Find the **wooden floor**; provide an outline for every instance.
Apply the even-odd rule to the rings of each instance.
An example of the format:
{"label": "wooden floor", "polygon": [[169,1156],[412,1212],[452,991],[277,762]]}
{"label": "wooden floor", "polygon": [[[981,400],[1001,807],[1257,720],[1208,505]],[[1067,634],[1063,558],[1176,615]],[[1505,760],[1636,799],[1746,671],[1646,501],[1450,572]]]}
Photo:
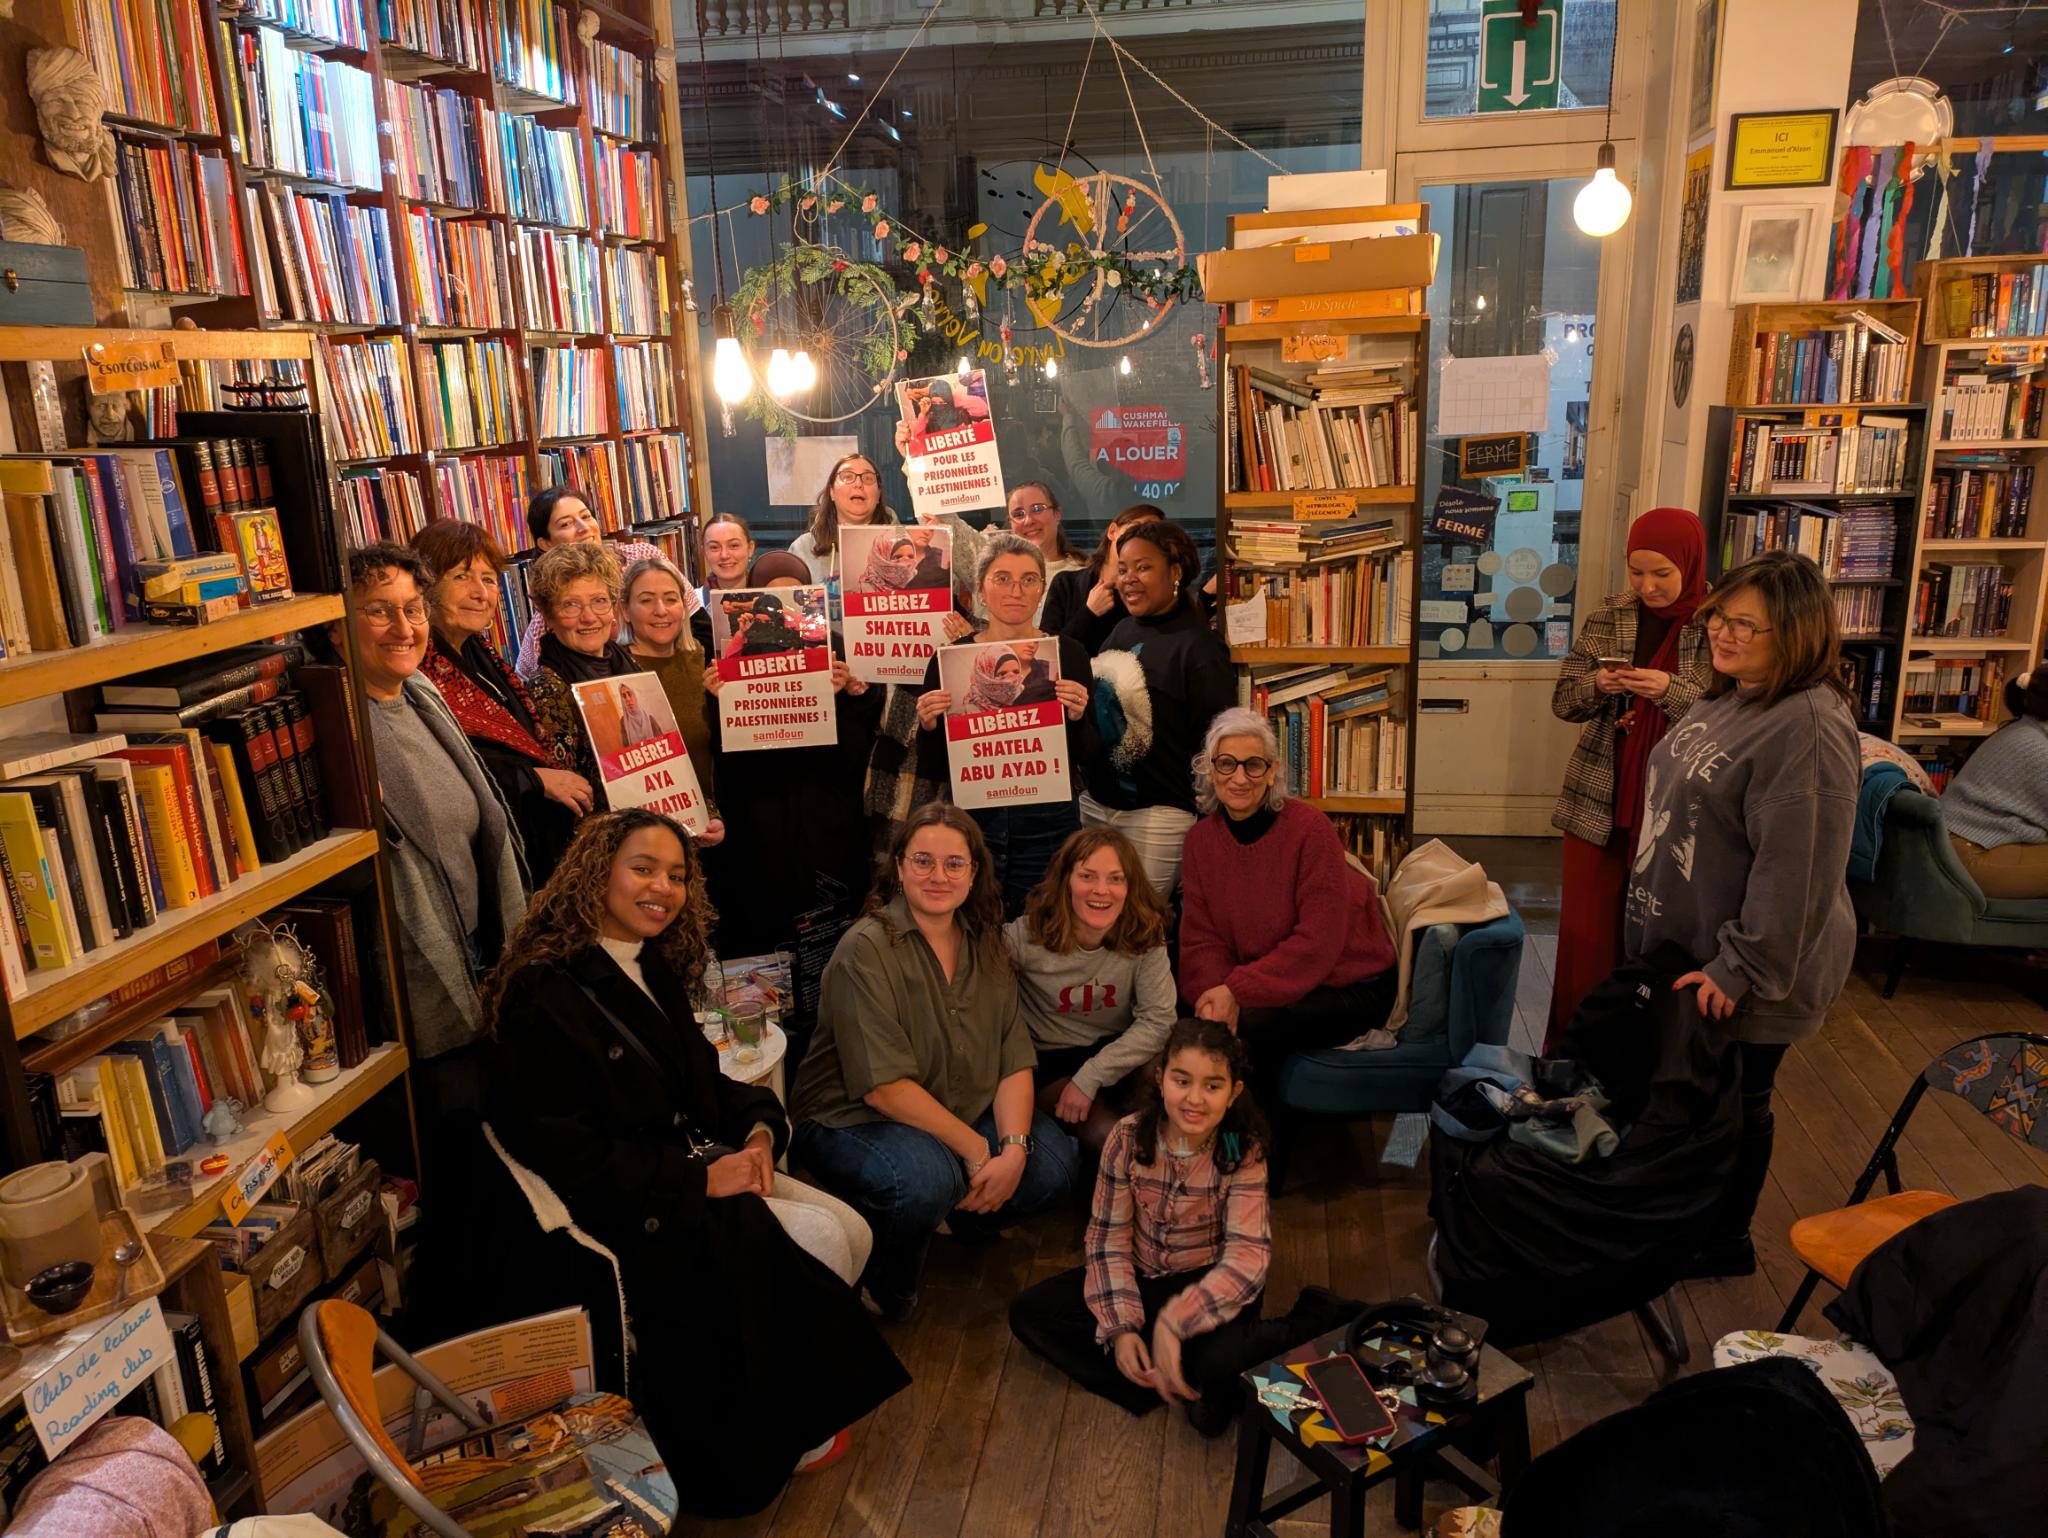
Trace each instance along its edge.
{"label": "wooden floor", "polygon": [[[801,1538],[1124,1538],[1220,1536],[1231,1478],[1233,1438],[1203,1442],[1176,1412],[1134,1418],[1069,1384],[1009,1338],[1004,1309],[1021,1285],[1079,1263],[1082,1210],[1077,1204],[979,1248],[936,1240],[918,1318],[887,1333],[915,1382],[858,1428],[850,1455],[828,1471],[796,1478],[775,1507],[748,1522],[684,1525],[683,1533]],[[1784,1237],[1795,1217],[1839,1205],[1913,1078],[1935,1053],[1968,1036],[2004,1029],[2047,1030],[2048,967],[1960,952],[1936,953],[1887,1001],[1879,998],[1885,955],[1870,945],[1821,1034],[1790,1052],[1779,1077],[1774,1167],[1754,1226],[1762,1265],[1755,1278],[1683,1285],[1683,1320],[1698,1371],[1716,1338],[1735,1329],[1773,1326],[1801,1275]],[[1381,1118],[1349,1127],[1318,1127],[1302,1141],[1286,1195],[1275,1204],[1271,1307],[1284,1309],[1298,1287],[1315,1281],[1367,1299],[1427,1292],[1427,1160],[1413,1170],[1378,1162],[1392,1121]],[[1623,1317],[1514,1354],[1537,1375],[1530,1403],[1533,1448],[1539,1453],[1599,1418],[1639,1401],[1658,1386],[1661,1363],[1634,1320]],[[2048,1178],[2048,1162],[1948,1095],[1926,1099],[1899,1151],[1905,1181],[1965,1198]],[[1556,843],[1545,840],[1456,840],[1504,885],[1531,928],[1517,998],[1516,1044],[1533,1047],[1546,1015],[1557,912]],[[1390,1486],[1372,1491],[1368,1532],[1393,1532]],[[1328,1530],[1321,1502],[1279,1528],[1294,1538]],[[1830,1333],[1818,1314],[1826,1286],[1801,1321],[1809,1333]],[[1455,1502],[1453,1489],[1431,1487],[1428,1514]],[[1276,1456],[1274,1484],[1290,1482],[1298,1472]]]}

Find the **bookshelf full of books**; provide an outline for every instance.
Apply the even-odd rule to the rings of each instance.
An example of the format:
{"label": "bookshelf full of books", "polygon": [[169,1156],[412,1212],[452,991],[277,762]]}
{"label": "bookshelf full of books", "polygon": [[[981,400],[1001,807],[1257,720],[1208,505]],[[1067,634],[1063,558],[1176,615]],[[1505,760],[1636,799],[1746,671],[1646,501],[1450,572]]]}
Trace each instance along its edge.
{"label": "bookshelf full of books", "polygon": [[[1240,702],[1267,715],[1279,745],[1285,790],[1326,810],[1377,878],[1384,881],[1408,848],[1414,747],[1411,723],[1416,680],[1413,620],[1419,574],[1418,439],[1426,407],[1427,320],[1412,293],[1318,296],[1292,319],[1286,301],[1257,301],[1263,320],[1248,319],[1254,305],[1241,303],[1220,330],[1218,384],[1224,399],[1220,450],[1219,589],[1222,621],[1238,675]],[[1427,224],[1425,208],[1345,210],[1347,219]]]}
{"label": "bookshelf full of books", "polygon": [[[222,1513],[244,1513],[263,1496],[241,1363],[256,1349],[253,1280],[191,1242],[216,1222],[233,1179],[279,1134],[308,1162],[339,1123],[378,1099],[388,1160],[416,1172],[403,1087],[409,1068],[377,819],[345,638],[338,659],[314,660],[302,639],[344,616],[342,548],[318,423],[298,409],[206,410],[246,375],[307,374],[314,338],[219,331],[175,332],[190,405],[161,437],[70,451],[0,455],[0,1172],[65,1160],[105,1185],[97,1264],[108,1280],[72,1322],[119,1313],[105,1234],[145,1235],[175,1349],[119,1409],[169,1422],[191,1408],[212,1413],[217,1440],[200,1464]],[[256,920],[288,921],[321,966],[334,1028],[307,1044],[307,1104],[272,1112],[263,1025],[242,970]],[[21,1474],[15,1404],[77,1347],[0,1280],[0,1385],[0,1482]],[[132,332],[0,328],[0,362],[50,362],[62,388],[80,389],[79,348],[128,341]]]}
{"label": "bookshelf full of books", "polygon": [[2043,423],[2048,357],[2048,263],[2034,256],[1939,259],[1918,265],[1914,285],[1922,306],[1920,390],[1929,404],[1930,450],[1925,464],[1922,509],[1912,548],[1909,629],[1898,739],[1938,776],[1953,771],[1976,743],[2005,722],[2005,683],[2039,663],[2048,584],[2048,510],[2040,484],[2048,457],[2048,429]]}
{"label": "bookshelf full of books", "polygon": [[[107,228],[133,324],[161,324],[172,304],[204,326],[315,333],[314,384],[332,439],[347,538],[406,537],[437,515],[485,522],[511,553],[530,545],[521,510],[531,491],[584,468],[606,476],[599,511],[610,529],[667,524],[689,515],[693,425],[685,340],[675,330],[685,257],[674,207],[682,178],[674,95],[653,66],[673,37],[673,18],[660,0],[586,8],[597,34],[584,40],[563,0],[105,0],[20,0],[75,37],[110,89],[118,153]],[[577,392],[566,416],[558,404],[567,369]]]}

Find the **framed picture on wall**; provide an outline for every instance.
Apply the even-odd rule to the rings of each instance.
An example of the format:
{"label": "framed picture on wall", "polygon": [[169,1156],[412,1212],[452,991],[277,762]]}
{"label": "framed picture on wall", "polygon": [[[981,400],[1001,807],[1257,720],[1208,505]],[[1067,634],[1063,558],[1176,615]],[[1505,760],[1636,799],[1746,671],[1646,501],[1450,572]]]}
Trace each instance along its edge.
{"label": "framed picture on wall", "polygon": [[1794,111],[1734,114],[1730,119],[1730,145],[1723,188],[1730,190],[1827,186],[1833,180],[1835,136],[1839,114],[1834,108]]}
{"label": "framed picture on wall", "polygon": [[1730,303],[1794,301],[1802,298],[1801,287],[1816,210],[1812,205],[1751,205],[1742,207]]}

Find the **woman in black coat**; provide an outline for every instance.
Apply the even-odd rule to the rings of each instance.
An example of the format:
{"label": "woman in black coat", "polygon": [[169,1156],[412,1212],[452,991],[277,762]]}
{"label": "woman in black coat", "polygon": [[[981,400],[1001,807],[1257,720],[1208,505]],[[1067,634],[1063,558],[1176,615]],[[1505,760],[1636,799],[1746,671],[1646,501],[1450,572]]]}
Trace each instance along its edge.
{"label": "woman in black coat", "polygon": [[[773,1170],[790,1126],[772,1091],[727,1080],[692,1014],[708,966],[710,912],[692,842],[671,819],[639,809],[588,818],[483,988],[496,1039],[486,1071],[486,1134],[531,1212],[508,1211],[502,1228],[513,1253],[494,1255],[483,1289],[554,1284],[557,1302],[582,1302],[608,1342],[614,1322],[631,1344],[617,1386],[633,1400],[669,1469],[685,1511],[700,1517],[740,1516],[766,1507],[794,1471],[830,1462],[844,1450],[847,1428],[909,1382],[851,1289],[789,1236],[770,1199],[804,1203],[808,1193]],[[568,1217],[546,1233],[550,1190]],[[610,1256],[611,1275],[590,1261],[600,1245]]]}
{"label": "woman in black coat", "polygon": [[1126,508],[1115,517],[1105,531],[1101,544],[1082,567],[1060,572],[1051,578],[1038,624],[1046,633],[1076,640],[1091,657],[1101,650],[1110,632],[1128,615],[1116,588],[1118,574],[1117,541],[1133,524],[1146,519],[1165,519],[1165,511],[1152,504],[1139,503]]}

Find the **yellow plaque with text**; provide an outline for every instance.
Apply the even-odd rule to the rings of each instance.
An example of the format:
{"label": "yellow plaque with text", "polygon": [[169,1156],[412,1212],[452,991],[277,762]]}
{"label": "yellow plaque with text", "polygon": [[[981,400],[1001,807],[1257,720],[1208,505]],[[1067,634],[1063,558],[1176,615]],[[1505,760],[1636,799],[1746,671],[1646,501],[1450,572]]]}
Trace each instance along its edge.
{"label": "yellow plaque with text", "polygon": [[1341,492],[1320,492],[1294,495],[1291,514],[1295,519],[1306,521],[1347,519],[1353,517],[1358,510],[1355,495]]}
{"label": "yellow plaque with text", "polygon": [[1725,183],[1726,189],[1787,188],[1829,185],[1832,179],[1837,113],[1833,109],[1782,113],[1735,114],[1731,121],[1731,144]]}
{"label": "yellow plaque with text", "polygon": [[173,343],[166,341],[107,343],[94,344],[83,349],[91,394],[103,394],[130,390],[177,387],[180,378]]}

